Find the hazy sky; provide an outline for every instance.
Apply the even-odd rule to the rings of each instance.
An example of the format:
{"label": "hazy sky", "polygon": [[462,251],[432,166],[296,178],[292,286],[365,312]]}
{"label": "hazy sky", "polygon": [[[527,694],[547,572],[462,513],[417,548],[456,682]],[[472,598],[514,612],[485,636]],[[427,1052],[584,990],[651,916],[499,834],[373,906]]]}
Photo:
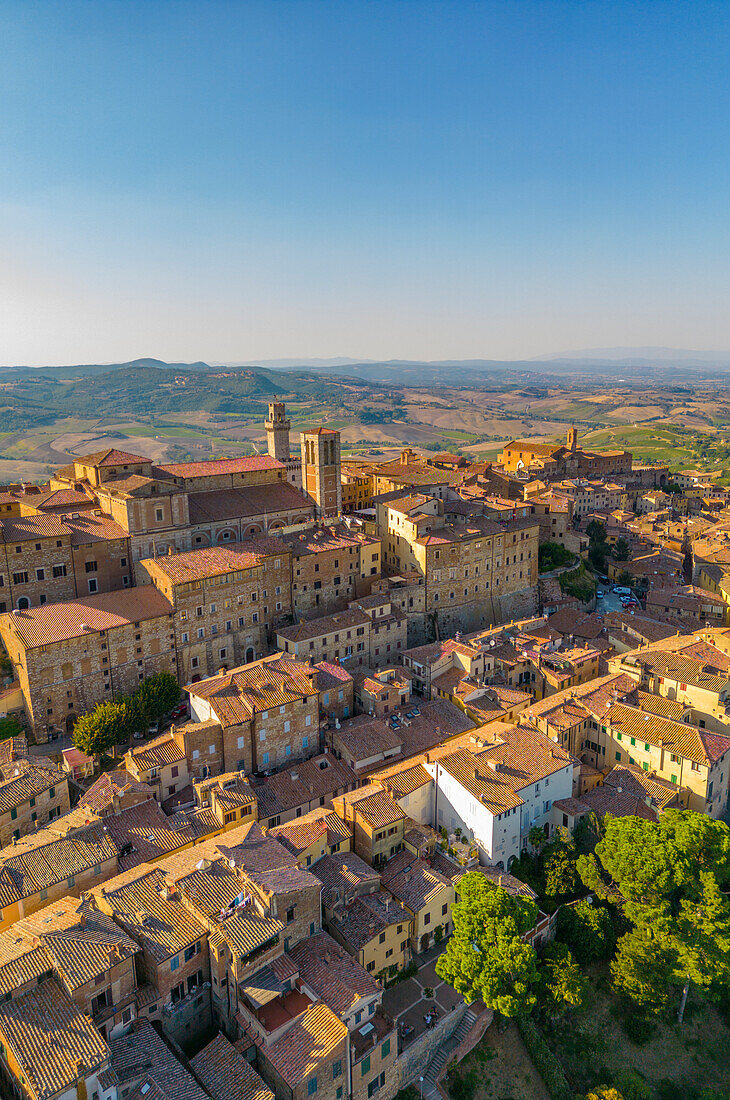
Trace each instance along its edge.
{"label": "hazy sky", "polygon": [[704,348],[730,347],[730,3],[611,0],[477,2],[408,0],[185,2],[178,0],[3,1],[0,14],[0,363],[109,361],[147,355],[168,359],[241,360],[303,355],[396,358],[520,357],[594,345],[649,344]]}

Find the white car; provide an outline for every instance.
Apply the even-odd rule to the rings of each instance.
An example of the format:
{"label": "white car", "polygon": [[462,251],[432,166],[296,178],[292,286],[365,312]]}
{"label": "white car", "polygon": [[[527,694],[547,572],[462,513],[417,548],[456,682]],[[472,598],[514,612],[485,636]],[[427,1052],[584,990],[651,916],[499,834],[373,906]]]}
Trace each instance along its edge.
{"label": "white car", "polygon": [[599,599],[603,599],[604,597],[604,593],[602,590],[598,590],[595,596]]}

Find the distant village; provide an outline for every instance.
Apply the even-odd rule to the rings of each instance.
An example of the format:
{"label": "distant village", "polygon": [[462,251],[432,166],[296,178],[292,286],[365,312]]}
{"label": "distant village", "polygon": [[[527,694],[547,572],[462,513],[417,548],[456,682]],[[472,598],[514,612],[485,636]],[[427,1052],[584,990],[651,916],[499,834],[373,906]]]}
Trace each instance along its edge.
{"label": "distant village", "polygon": [[[435,974],[433,962],[454,932],[453,910],[464,875],[478,874],[515,897],[538,897],[513,871],[523,852],[586,819],[631,816],[655,822],[673,808],[724,818],[730,778],[730,491],[699,472],[635,463],[629,451],[585,451],[573,427],[562,445],[512,440],[494,463],[403,449],[398,459],[379,463],[343,458],[338,430],[306,430],[293,454],[285,405],[272,401],[266,423],[268,455],[164,465],[115,449],[75,457],[43,486],[8,485],[0,493],[0,635],[7,659],[0,714],[14,731],[0,743],[0,1075],[4,1095],[24,1100],[383,1100],[411,1084],[434,1100],[445,1059],[484,1030],[484,1011]],[[83,751],[73,734],[81,720],[165,674],[180,686],[176,705],[105,754]],[[523,939],[539,948],[555,935],[555,914],[540,911]]]}

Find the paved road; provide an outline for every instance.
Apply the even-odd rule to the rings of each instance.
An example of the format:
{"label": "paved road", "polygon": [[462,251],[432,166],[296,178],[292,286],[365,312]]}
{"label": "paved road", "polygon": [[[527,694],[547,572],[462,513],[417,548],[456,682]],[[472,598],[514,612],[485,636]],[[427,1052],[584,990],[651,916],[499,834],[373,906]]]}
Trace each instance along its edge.
{"label": "paved road", "polygon": [[596,611],[600,612],[616,611],[620,612],[626,610],[622,604],[619,596],[611,592],[610,586],[600,585],[598,590],[604,592],[604,598],[596,600]]}

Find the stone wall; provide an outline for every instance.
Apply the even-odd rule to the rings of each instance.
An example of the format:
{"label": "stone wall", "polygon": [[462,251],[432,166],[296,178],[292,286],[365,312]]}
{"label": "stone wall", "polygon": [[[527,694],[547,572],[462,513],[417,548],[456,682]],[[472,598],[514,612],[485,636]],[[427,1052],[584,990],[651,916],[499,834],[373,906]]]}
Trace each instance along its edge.
{"label": "stone wall", "polygon": [[415,1081],[422,1075],[442,1044],[450,1038],[461,1022],[467,1010],[467,1005],[461,1004],[441,1018],[433,1029],[425,1031],[421,1036],[408,1046],[395,1062],[395,1072],[391,1081],[386,1082],[385,1097],[379,1096],[379,1100],[390,1100],[398,1090]]}

